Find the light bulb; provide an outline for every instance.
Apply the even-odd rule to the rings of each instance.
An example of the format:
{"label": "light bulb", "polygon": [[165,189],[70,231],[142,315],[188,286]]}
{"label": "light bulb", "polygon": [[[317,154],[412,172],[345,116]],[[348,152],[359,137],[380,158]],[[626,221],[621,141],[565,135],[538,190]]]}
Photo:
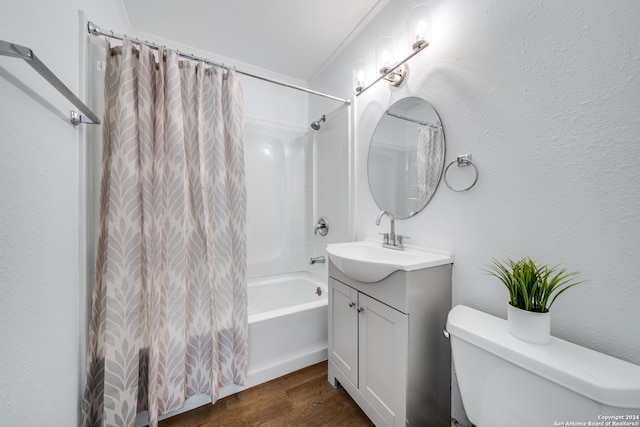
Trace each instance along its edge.
{"label": "light bulb", "polygon": [[365,69],[367,68],[367,64],[363,61],[359,61],[354,63],[352,69],[352,77],[353,81],[352,81],[355,92],[358,93],[362,90],[365,84],[365,76],[366,78]]}
{"label": "light bulb", "polygon": [[416,28],[416,41],[423,40],[425,40],[425,34],[426,26],[425,21],[421,20],[417,23]]}
{"label": "light bulb", "polygon": [[389,51],[385,49],[381,53],[381,65],[382,67],[386,67],[390,66],[390,55]]}
{"label": "light bulb", "polygon": [[[412,44],[412,49],[415,51],[428,46],[428,39],[430,38],[431,12],[429,5],[425,4],[418,4],[409,11],[407,19],[407,41]],[[415,35],[415,39],[413,42],[412,40]]]}
{"label": "light bulb", "polygon": [[394,60],[394,53],[396,48],[395,41],[393,37],[388,36],[379,40],[376,45],[376,69],[381,72],[389,68],[392,64]]}

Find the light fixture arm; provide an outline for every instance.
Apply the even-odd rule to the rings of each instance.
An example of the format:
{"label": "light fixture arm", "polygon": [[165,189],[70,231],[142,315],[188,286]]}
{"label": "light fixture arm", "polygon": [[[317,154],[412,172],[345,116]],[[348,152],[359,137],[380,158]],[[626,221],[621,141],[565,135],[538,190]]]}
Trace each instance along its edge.
{"label": "light fixture arm", "polygon": [[405,63],[410,59],[427,47],[429,44],[428,42],[424,41],[417,46],[412,52],[401,61],[390,67],[386,71],[386,72],[373,81],[373,82],[359,90],[356,89],[356,95],[354,96],[359,96],[378,82],[383,79],[387,80],[391,82],[395,80],[393,76],[389,77],[391,75],[395,73],[395,75],[401,74],[397,70],[404,66]]}

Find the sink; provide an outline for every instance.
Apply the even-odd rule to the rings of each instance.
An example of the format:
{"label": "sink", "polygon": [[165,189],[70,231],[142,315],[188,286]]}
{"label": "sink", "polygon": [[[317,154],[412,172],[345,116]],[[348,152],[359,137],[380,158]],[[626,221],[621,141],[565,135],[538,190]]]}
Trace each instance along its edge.
{"label": "sink", "polygon": [[441,251],[409,246],[402,251],[382,247],[382,243],[365,240],[352,242],[328,244],[327,251],[332,262],[339,270],[351,279],[367,283],[378,282],[397,270],[410,271],[452,263],[453,259],[452,255]]}

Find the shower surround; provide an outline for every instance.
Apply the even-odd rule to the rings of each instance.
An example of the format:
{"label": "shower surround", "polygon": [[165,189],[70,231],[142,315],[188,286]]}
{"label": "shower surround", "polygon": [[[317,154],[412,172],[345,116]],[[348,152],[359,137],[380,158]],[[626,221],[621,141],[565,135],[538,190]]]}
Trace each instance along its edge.
{"label": "shower surround", "polygon": [[307,241],[311,224],[311,188],[308,157],[310,152],[311,140],[306,127],[283,124],[250,117],[246,117],[244,130],[247,197],[247,253],[248,277],[253,278],[304,270],[308,268],[307,249]]}

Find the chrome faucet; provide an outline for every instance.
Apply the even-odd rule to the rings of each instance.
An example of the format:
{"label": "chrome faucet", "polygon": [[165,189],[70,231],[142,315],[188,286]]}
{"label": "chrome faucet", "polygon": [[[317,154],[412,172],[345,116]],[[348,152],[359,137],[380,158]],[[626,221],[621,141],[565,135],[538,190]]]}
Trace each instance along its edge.
{"label": "chrome faucet", "polygon": [[376,221],[376,225],[379,226],[382,218],[384,215],[388,215],[390,220],[390,233],[388,237],[388,241],[387,244],[393,245],[395,246],[396,235],[395,234],[395,219],[392,213],[386,210],[382,210],[378,215]]}
{"label": "chrome faucet", "polygon": [[324,264],[325,262],[325,257],[324,256],[320,256],[316,257],[311,257],[309,263],[312,265],[316,263],[320,263]]}
{"label": "chrome faucet", "polygon": [[379,233],[383,235],[383,246],[389,248],[399,250],[404,250],[403,240],[409,238],[401,235],[396,235],[395,230],[395,219],[392,213],[386,210],[382,210],[378,215],[376,221],[376,225],[380,225],[382,217],[386,215],[389,216],[390,222],[390,233]]}

